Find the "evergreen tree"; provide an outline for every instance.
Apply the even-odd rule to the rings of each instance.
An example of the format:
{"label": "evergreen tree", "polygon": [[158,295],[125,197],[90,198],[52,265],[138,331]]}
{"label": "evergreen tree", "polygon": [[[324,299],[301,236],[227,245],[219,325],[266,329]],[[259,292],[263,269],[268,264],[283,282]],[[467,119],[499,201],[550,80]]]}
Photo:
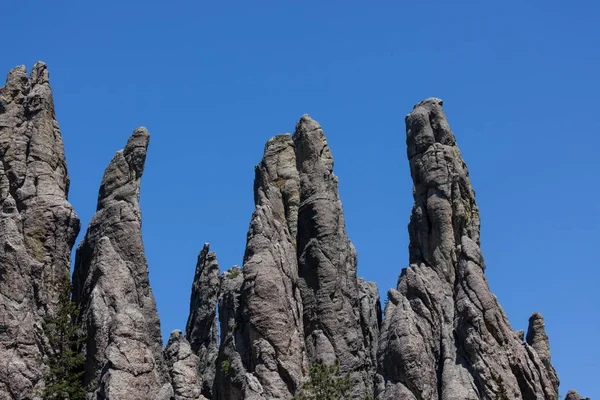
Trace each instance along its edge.
{"label": "evergreen tree", "polygon": [[84,399],[85,391],[82,380],[85,357],[81,350],[82,344],[85,339],[74,321],[77,314],[77,305],[71,301],[71,292],[72,288],[69,275],[65,274],[58,282],[59,291],[59,299],[55,315],[45,317],[43,324],[43,330],[48,340],[50,350],[43,361],[47,368],[44,378],[45,386],[42,395],[43,400],[79,400]]}
{"label": "evergreen tree", "polygon": [[294,399],[299,400],[339,400],[348,399],[348,394],[350,390],[350,377],[348,373],[344,376],[339,376],[339,360],[333,365],[329,366],[321,362],[317,362],[309,369],[309,380],[302,387],[299,393]]}

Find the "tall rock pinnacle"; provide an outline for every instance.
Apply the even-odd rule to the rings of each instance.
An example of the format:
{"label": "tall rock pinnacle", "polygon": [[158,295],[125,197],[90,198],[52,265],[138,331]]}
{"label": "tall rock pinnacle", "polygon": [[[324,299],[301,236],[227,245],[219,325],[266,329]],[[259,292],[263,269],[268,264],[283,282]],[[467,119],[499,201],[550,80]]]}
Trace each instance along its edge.
{"label": "tall rock pinnacle", "polygon": [[495,398],[502,380],[510,399],[539,400],[554,400],[558,396],[547,352],[547,337],[539,331],[542,327],[534,322],[532,330],[534,346],[523,343],[512,329],[495,296],[491,294],[484,273],[485,266],[481,252],[479,235],[480,217],[466,167],[444,114],[441,99],[428,99],[418,104],[406,118],[408,155],[414,186],[414,204],[409,224],[410,246],[410,266],[402,271],[396,290],[390,290],[378,349],[379,371],[386,383],[381,386],[379,399],[411,399],[474,400]]}
{"label": "tall rock pinnacle", "polygon": [[289,135],[280,135],[269,140],[266,145],[263,159],[255,168],[254,196],[256,207],[251,220],[244,259],[244,282],[242,290],[243,317],[247,342],[250,346],[252,356],[248,361],[247,369],[255,375],[261,384],[266,399],[291,399],[303,380],[303,371],[309,367],[304,349],[304,339],[302,303],[298,286],[298,265],[296,259],[296,237],[298,210],[300,199],[300,187],[293,142]]}
{"label": "tall rock pinnacle", "polygon": [[189,342],[192,350],[199,358],[198,372],[201,377],[201,393],[208,398],[212,398],[213,387],[216,371],[216,362],[219,351],[219,337],[216,312],[220,286],[219,267],[215,253],[209,251],[209,245],[205,244],[198,257],[190,303],[190,312],[186,329],[186,338]]}
{"label": "tall rock pinnacle", "polygon": [[338,190],[338,179],[333,173],[333,158],[320,125],[305,114],[297,124],[293,137],[296,153],[296,163],[300,178],[300,204],[298,212],[297,250],[301,292],[304,310],[304,326],[307,351],[311,362],[319,360],[330,364],[339,359],[341,373],[350,373],[352,384],[352,398],[361,398],[372,393],[375,366],[372,365],[371,350],[366,345],[365,337],[368,333],[363,331],[359,306],[360,292],[357,276],[357,255],[354,247],[347,236],[343,212]]}
{"label": "tall rock pinnacle", "polygon": [[87,328],[85,379],[90,395],[98,399],[168,399],[172,392],[163,360],[160,326],[154,298],[149,283],[148,271],[141,234],[141,214],[139,206],[140,181],[144,167],[149,137],[146,128],[138,128],[131,135],[124,150],[118,151],[106,169],[99,191],[97,210],[77,251],[73,282],[74,299],[80,308],[80,320]]}
{"label": "tall rock pinnacle", "polygon": [[21,399],[30,398],[40,390],[42,373],[40,359],[48,350],[41,324],[44,315],[53,315],[59,292],[58,283],[69,271],[71,250],[80,228],[79,220],[68,200],[69,183],[62,138],[55,116],[53,101],[46,64],[37,62],[28,78],[24,65],[14,68],[8,75],[5,86],[0,89],[0,204],[0,398]]}

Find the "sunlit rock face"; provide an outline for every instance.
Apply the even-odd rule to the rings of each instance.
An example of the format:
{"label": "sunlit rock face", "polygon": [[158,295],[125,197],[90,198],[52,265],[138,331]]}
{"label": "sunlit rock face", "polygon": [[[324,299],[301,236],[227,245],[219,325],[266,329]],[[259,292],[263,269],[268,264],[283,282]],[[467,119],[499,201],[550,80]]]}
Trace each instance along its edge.
{"label": "sunlit rock face", "polygon": [[39,360],[51,351],[42,328],[43,317],[55,315],[61,279],[69,273],[71,251],[80,228],[79,219],[68,201],[69,181],[61,133],[55,117],[54,106],[47,67],[43,62],[37,62],[28,77],[25,66],[18,66],[9,72],[5,86],[0,89],[0,351],[0,399],[28,399],[39,394],[43,385],[43,368]]}
{"label": "sunlit rock face", "polygon": [[379,398],[434,399],[493,399],[503,383],[510,399],[557,399],[558,380],[550,362],[549,347],[541,315],[534,314],[525,343],[512,329],[496,298],[490,291],[484,274],[485,266],[480,248],[480,216],[466,166],[444,114],[441,100],[432,98],[419,103],[406,118],[408,158],[414,185],[414,202],[409,225],[409,267],[401,272],[396,290],[390,291],[380,338],[378,354],[379,371],[386,382],[379,387]]}

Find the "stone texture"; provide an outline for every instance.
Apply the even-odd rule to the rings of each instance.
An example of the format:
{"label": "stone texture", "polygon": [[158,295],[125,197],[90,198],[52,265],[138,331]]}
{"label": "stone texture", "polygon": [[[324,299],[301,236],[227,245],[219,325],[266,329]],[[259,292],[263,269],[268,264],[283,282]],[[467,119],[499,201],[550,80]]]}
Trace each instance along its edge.
{"label": "stone texture", "polygon": [[194,278],[190,303],[190,312],[186,329],[186,338],[189,342],[192,350],[199,358],[198,371],[201,380],[202,394],[208,398],[213,397],[213,389],[216,370],[216,362],[219,352],[219,335],[216,314],[220,283],[220,276],[218,261],[215,253],[209,251],[209,244],[205,244],[199,255]]}
{"label": "stone texture", "polygon": [[565,398],[565,400],[592,400],[589,398],[583,398],[578,392],[574,390],[570,390],[567,394]]}
{"label": "stone texture", "polygon": [[296,236],[300,195],[300,187],[293,142],[289,135],[280,135],[269,140],[265,146],[264,157],[255,170],[254,195],[256,207],[251,220],[244,259],[244,279],[241,301],[244,333],[251,355],[245,368],[256,377],[261,384],[264,396],[269,399],[291,399],[303,380],[303,370],[308,370],[308,362],[304,348],[304,333],[302,317],[302,301],[298,284],[298,265],[296,259]]}
{"label": "stone texture", "polygon": [[247,343],[244,331],[240,300],[244,276],[241,268],[234,266],[221,276],[221,288],[219,296],[219,314],[221,337],[215,384],[216,400],[253,400],[266,399],[262,386],[256,377],[247,371],[246,366],[251,356],[249,343]]}
{"label": "stone texture", "polygon": [[0,212],[0,399],[31,399],[41,388],[42,367],[39,360],[49,349],[40,324],[44,316],[53,314],[58,297],[58,280],[69,272],[71,250],[80,228],[79,220],[68,200],[69,183],[61,133],[55,117],[54,107],[48,72],[45,63],[37,62],[28,77],[24,66],[14,68],[8,75],[5,86],[0,89]]}
{"label": "stone texture", "polygon": [[154,298],[149,283],[148,271],[141,234],[141,214],[139,206],[140,182],[144,167],[149,137],[146,128],[138,128],[132,134],[123,150],[117,152],[105,171],[99,191],[97,210],[90,223],[84,239],[77,248],[73,279],[73,297],[80,308],[79,322],[87,328],[86,359],[84,379],[89,391],[88,399],[158,399],[169,398],[172,393],[163,359],[160,326]]}
{"label": "stone texture", "polygon": [[494,398],[498,388],[497,379],[501,377],[511,399],[556,399],[557,393],[552,378],[537,351],[522,341],[512,329],[495,296],[491,294],[484,274],[485,264],[481,253],[479,232],[480,217],[466,167],[444,114],[441,99],[428,99],[416,105],[406,119],[408,156],[414,185],[413,192],[415,202],[409,224],[409,267],[401,272],[396,290],[390,290],[380,337],[378,354],[379,372],[385,379],[379,398],[435,399],[450,400],[458,399],[473,400]]}
{"label": "stone texture", "polygon": [[165,359],[174,392],[174,400],[198,400],[201,395],[201,381],[198,373],[200,358],[194,354],[189,343],[179,330],[174,330],[171,334],[164,351]]}
{"label": "stone texture", "polygon": [[549,339],[546,333],[544,319],[540,313],[536,312],[529,318],[529,325],[526,338],[526,342],[534,349],[545,367],[548,374],[554,386],[554,390],[558,393],[559,380],[556,372],[551,363],[550,348]]}
{"label": "stone texture", "polygon": [[305,114],[297,124],[293,138],[296,151],[296,163],[300,178],[300,204],[298,212],[298,223],[297,248],[300,283],[304,312],[305,340],[310,361],[320,360],[326,363],[332,363],[339,359],[341,373],[350,373],[352,384],[352,398],[360,398],[372,394],[374,369],[369,350],[365,345],[365,333],[361,328],[359,289],[357,277],[357,256],[354,247],[347,237],[343,212],[338,190],[338,179],[333,173],[333,158],[320,125]]}
{"label": "stone texture", "polygon": [[[359,287],[360,317],[361,329],[363,333],[365,346],[369,354],[371,361],[371,366],[377,366],[377,354],[379,338],[379,334],[382,321],[382,312],[380,298],[376,283],[372,282],[368,282],[359,277],[358,281]],[[369,368],[369,381],[374,383],[376,370],[373,368]]]}

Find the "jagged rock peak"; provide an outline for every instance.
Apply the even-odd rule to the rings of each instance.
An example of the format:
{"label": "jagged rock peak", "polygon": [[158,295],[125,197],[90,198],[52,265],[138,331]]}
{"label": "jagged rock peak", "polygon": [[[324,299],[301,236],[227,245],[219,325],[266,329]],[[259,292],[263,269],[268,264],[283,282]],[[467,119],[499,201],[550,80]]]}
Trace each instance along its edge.
{"label": "jagged rock peak", "polygon": [[570,390],[567,394],[565,398],[565,400],[592,400],[589,398],[583,398],[578,392],[574,390]]}
{"label": "jagged rock peak", "polygon": [[80,309],[79,322],[87,326],[86,360],[84,380],[89,392],[88,396],[96,398],[167,399],[172,395],[168,372],[164,365],[160,327],[155,301],[149,283],[148,271],[141,232],[141,214],[138,202],[139,198],[140,180],[143,170],[149,138],[148,132],[143,128],[138,128],[131,135],[124,150],[117,152],[106,169],[99,191],[97,210],[77,251],[73,277],[73,297]]}
{"label": "jagged rock peak", "polygon": [[371,350],[366,348],[365,335],[370,323],[360,325],[360,292],[357,277],[357,256],[354,247],[347,236],[342,206],[338,191],[338,179],[333,173],[333,158],[321,126],[305,114],[297,124],[292,138],[295,146],[296,164],[300,180],[300,202],[298,214],[297,254],[298,258],[299,284],[303,305],[305,341],[310,362],[321,361],[332,364],[339,359],[341,372],[350,374],[352,385],[352,399],[372,395],[375,366],[371,361]]}
{"label": "jagged rock peak", "polygon": [[116,200],[134,201],[137,203],[139,200],[140,180],[143,173],[150,136],[145,127],[138,127],[130,137],[124,149],[117,152],[104,173],[98,196],[98,210],[102,209],[106,204],[110,204]]}
{"label": "jagged rock peak", "polygon": [[409,267],[401,272],[397,289],[389,291],[378,351],[379,372],[385,381],[378,387],[379,399],[405,398],[410,399],[473,400],[494,398],[499,392],[501,381],[511,399],[556,399],[557,392],[552,373],[534,349],[523,342],[512,329],[496,298],[490,291],[484,275],[485,266],[479,244],[479,213],[467,169],[444,114],[441,100],[432,98],[419,103],[406,118],[407,153],[414,185],[414,202],[409,225]]}
{"label": "jagged rock peak", "polygon": [[201,385],[199,371],[199,365],[200,359],[192,350],[188,341],[185,339],[180,330],[175,330],[171,332],[169,340],[164,351],[166,362],[174,392],[174,400],[198,400],[201,395]]}
{"label": "jagged rock peak", "polygon": [[215,253],[209,250],[209,244],[205,243],[198,257],[190,301],[190,312],[185,335],[190,344],[192,350],[199,358],[197,370],[199,374],[200,385],[202,394],[208,398],[212,398],[214,382],[216,371],[216,362],[219,351],[219,336],[216,313],[220,287],[220,275],[218,261]]}
{"label": "jagged rock peak", "polygon": [[300,197],[300,185],[293,142],[290,135],[278,135],[267,142],[262,160],[256,167],[254,188],[255,208],[249,227],[243,268],[244,278],[241,303],[245,341],[250,347],[251,358],[245,368],[256,377],[261,384],[266,399],[291,399],[303,381],[303,370],[308,370],[308,361],[304,348],[304,338],[302,301],[298,287],[298,266],[296,258],[296,238]]}
{"label": "jagged rock peak", "polygon": [[32,398],[43,386],[40,359],[51,350],[42,330],[42,318],[54,314],[62,279],[69,271],[71,250],[80,228],[79,219],[67,199],[69,184],[62,137],[55,115],[48,71],[44,63],[37,62],[28,78],[25,66],[16,67],[8,73],[6,84],[0,90],[0,314],[0,398]]}
{"label": "jagged rock peak", "polygon": [[544,318],[542,316],[539,312],[535,312],[529,319],[529,324],[526,338],[526,342],[533,348],[544,365],[554,385],[556,391],[558,392],[559,380],[555,370],[551,363],[550,346],[548,335],[546,334]]}

